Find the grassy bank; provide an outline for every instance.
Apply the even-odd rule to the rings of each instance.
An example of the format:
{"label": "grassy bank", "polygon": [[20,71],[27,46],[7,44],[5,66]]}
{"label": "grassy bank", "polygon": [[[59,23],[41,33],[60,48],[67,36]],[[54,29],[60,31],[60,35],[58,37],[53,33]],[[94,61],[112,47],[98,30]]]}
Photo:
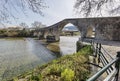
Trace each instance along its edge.
{"label": "grassy bank", "polygon": [[90,46],[84,46],[79,52],[72,55],[67,55],[52,61],[53,62],[51,62],[40,67],[35,68],[32,72],[29,72],[19,76],[9,81],[84,81],[89,77],[90,73],[89,69],[90,69],[89,65],[87,63],[89,60],[89,55],[92,54],[92,51]]}

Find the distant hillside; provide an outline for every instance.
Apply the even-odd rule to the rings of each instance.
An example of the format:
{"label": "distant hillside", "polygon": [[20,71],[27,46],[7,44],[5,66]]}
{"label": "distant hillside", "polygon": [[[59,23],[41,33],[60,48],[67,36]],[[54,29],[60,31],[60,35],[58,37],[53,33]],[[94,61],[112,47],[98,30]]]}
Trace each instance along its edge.
{"label": "distant hillside", "polygon": [[74,26],[66,26],[68,27],[64,27],[62,31],[78,31],[78,29]]}

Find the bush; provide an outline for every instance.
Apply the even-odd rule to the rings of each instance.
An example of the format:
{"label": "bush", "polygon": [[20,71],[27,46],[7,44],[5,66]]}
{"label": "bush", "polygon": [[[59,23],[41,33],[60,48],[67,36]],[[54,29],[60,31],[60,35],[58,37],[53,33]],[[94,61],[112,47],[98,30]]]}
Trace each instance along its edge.
{"label": "bush", "polygon": [[14,80],[12,81],[18,81],[18,78],[16,77],[12,79]]}
{"label": "bush", "polygon": [[74,75],[75,75],[74,71],[73,71],[70,69],[65,69],[61,74],[61,79],[64,81],[72,81],[74,79]]}
{"label": "bush", "polygon": [[76,46],[76,52],[77,52],[85,46],[81,43],[83,42],[77,41],[76,44],[77,48]]}
{"label": "bush", "polygon": [[88,45],[84,46],[81,50],[79,50],[77,54],[89,55],[94,53],[93,52],[93,51],[90,45]]}
{"label": "bush", "polygon": [[31,77],[31,81],[34,80],[39,81],[39,78],[36,76],[32,75]]}
{"label": "bush", "polygon": [[57,64],[52,64],[54,65],[50,66],[49,70],[49,74],[56,75],[60,75],[61,71],[61,66]]}
{"label": "bush", "polygon": [[38,75],[39,81],[43,81],[42,76],[41,74]]}

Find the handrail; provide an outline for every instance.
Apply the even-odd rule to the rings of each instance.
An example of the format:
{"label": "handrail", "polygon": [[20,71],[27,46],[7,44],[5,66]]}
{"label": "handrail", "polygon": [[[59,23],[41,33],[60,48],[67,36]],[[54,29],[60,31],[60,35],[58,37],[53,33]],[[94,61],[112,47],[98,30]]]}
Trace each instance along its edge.
{"label": "handrail", "polygon": [[113,60],[114,59],[103,47],[102,45],[101,47],[105,53],[107,53],[108,56]]}
{"label": "handrail", "polygon": [[[109,62],[102,52],[100,53],[103,58],[103,59],[105,63],[105,64],[109,63]],[[111,68],[110,66],[111,70],[113,70],[112,65]],[[110,69],[109,68],[109,70],[110,70]]]}
{"label": "handrail", "polygon": [[90,78],[86,81],[94,81],[99,77],[112,65],[117,61],[120,59],[117,57],[113,60],[103,68]]}
{"label": "handrail", "polygon": [[[105,57],[107,54],[110,58],[111,57],[112,61],[113,59],[103,47],[101,46],[103,45],[97,45],[96,43],[96,52],[98,50],[97,54],[99,55],[98,58],[100,63],[100,60],[103,65],[104,66],[109,63],[108,59]],[[112,69],[113,71],[113,67],[112,66],[106,71],[107,73],[108,75],[111,71]],[[105,56],[104,56],[104,52],[107,53]],[[103,50],[105,52],[100,51]],[[92,47],[94,45],[93,43]]]}

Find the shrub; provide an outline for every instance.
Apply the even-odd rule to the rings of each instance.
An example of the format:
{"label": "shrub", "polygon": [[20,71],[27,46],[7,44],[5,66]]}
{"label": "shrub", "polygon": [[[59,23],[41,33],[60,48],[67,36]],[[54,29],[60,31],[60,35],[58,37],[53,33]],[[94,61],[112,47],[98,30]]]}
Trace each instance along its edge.
{"label": "shrub", "polygon": [[93,51],[90,45],[88,45],[84,46],[81,50],[79,50],[78,54],[82,54],[87,55],[93,54]]}
{"label": "shrub", "polygon": [[12,81],[18,81],[18,78],[16,77],[12,79],[14,80]]}
{"label": "shrub", "polygon": [[37,76],[32,75],[31,78],[31,80],[29,81],[36,80],[34,81],[39,81],[39,77]]}
{"label": "shrub", "polygon": [[77,48],[76,46],[76,52],[77,52],[82,48],[83,48],[84,45],[80,42],[78,40],[76,43]]}
{"label": "shrub", "polygon": [[70,69],[65,69],[61,74],[61,79],[64,81],[72,81],[74,79],[74,75],[75,75],[74,71],[73,71]]}
{"label": "shrub", "polygon": [[41,74],[38,75],[39,81],[43,81],[42,76]]}
{"label": "shrub", "polygon": [[61,66],[57,64],[52,64],[54,65],[50,66],[49,70],[49,74],[58,75],[60,75],[61,71]]}

